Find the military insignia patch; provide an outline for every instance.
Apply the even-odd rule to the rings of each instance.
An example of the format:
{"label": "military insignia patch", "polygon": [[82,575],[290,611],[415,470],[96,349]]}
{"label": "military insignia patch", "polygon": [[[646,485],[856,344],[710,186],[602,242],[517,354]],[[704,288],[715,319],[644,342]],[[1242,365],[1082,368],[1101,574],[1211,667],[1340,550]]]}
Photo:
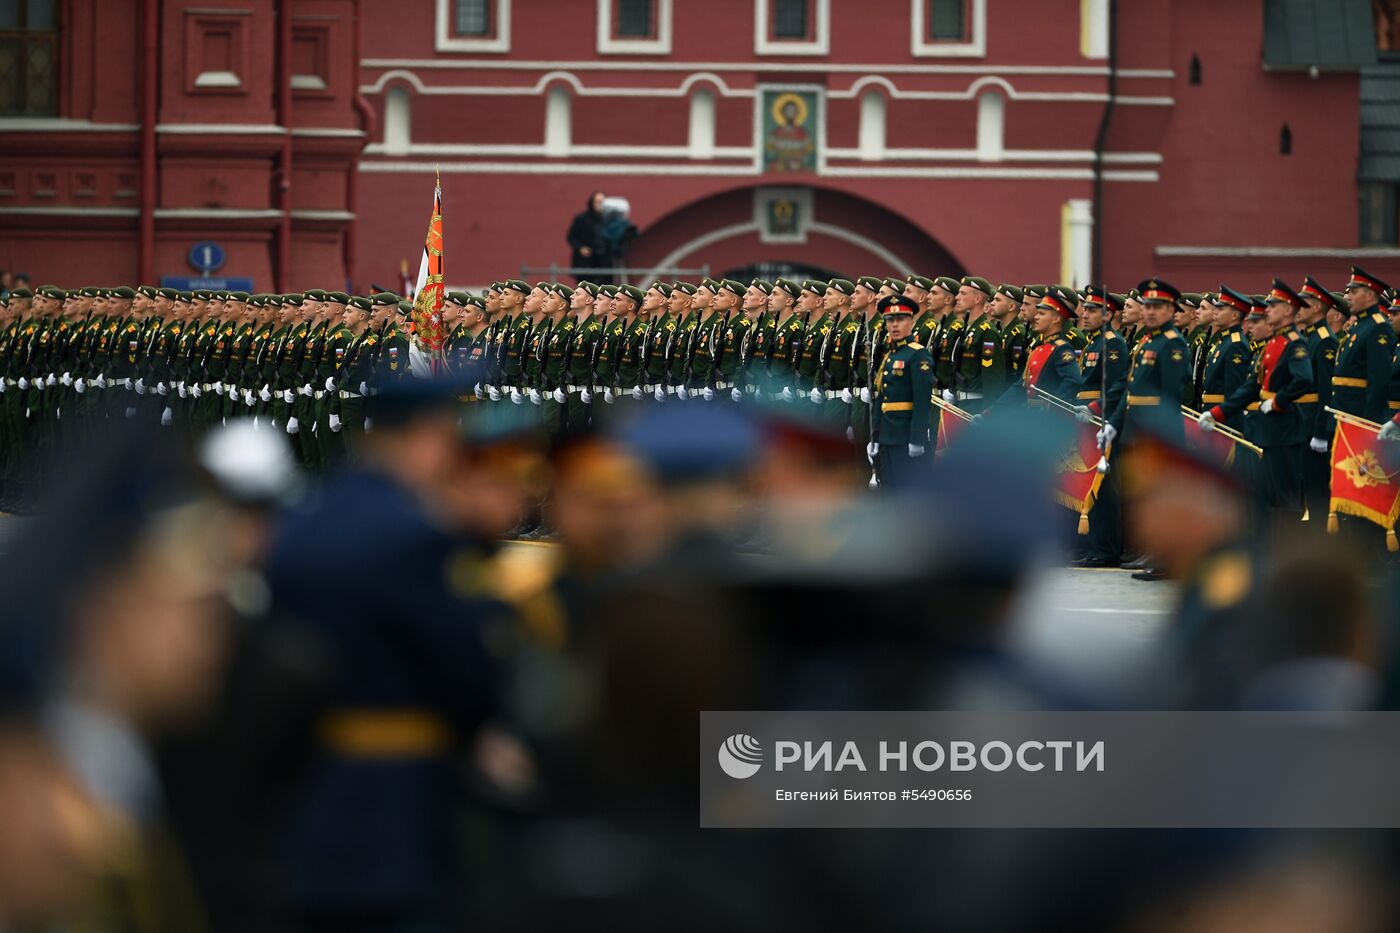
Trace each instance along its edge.
{"label": "military insignia patch", "polygon": [[1183,353],[1179,350],[1173,350],[1171,353],[1171,359],[1178,362],[1183,359]]}
{"label": "military insignia patch", "polygon": [[1308,355],[1305,347],[1299,346],[1295,351],[1294,356],[1298,359],[1306,359]]}
{"label": "military insignia patch", "polygon": [[901,360],[893,360],[892,363],[892,369],[896,371],[903,370],[905,365],[905,361]]}

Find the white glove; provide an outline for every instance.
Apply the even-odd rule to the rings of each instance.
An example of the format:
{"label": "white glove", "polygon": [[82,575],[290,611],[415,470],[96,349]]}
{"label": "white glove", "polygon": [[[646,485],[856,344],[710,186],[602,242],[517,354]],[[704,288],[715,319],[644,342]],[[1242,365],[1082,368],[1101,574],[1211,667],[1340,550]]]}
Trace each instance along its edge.
{"label": "white glove", "polygon": [[736,387],[731,389],[731,398],[735,403],[742,402],[744,397],[742,390]]}
{"label": "white glove", "polygon": [[529,397],[532,404],[537,405],[542,404],[542,396],[538,390],[531,388],[529,391]]}
{"label": "white glove", "polygon": [[869,404],[871,403],[871,394],[868,387],[864,387],[860,389],[859,397],[862,403]]}
{"label": "white glove", "polygon": [[510,399],[513,404],[519,405],[523,403],[523,398],[518,388],[510,388]]}
{"label": "white glove", "polygon": [[145,395],[146,389],[143,380],[138,378],[134,386],[135,390],[138,395]]}
{"label": "white glove", "polygon": [[297,390],[299,394],[309,398],[313,396],[313,389],[309,383],[303,385]]}
{"label": "white glove", "polygon": [[1104,450],[1116,437],[1118,432],[1116,428],[1110,423],[1105,422],[1103,426],[1096,434],[1096,438],[1097,444],[1100,450]]}
{"label": "white glove", "polygon": [[1203,430],[1210,431],[1214,431],[1218,422],[1210,411],[1206,411],[1201,413],[1197,420],[1199,425]]}
{"label": "white glove", "polygon": [[1388,421],[1382,427],[1378,435],[1378,439],[1386,441],[1395,441],[1400,440],[1400,426],[1393,421]]}
{"label": "white glove", "polygon": [[128,419],[134,419],[137,411],[135,407],[127,407],[125,410],[125,417]]}
{"label": "white glove", "polygon": [[176,386],[178,397],[184,400],[187,396],[187,391],[184,382],[179,382]]}
{"label": "white glove", "polygon": [[294,393],[292,389],[287,389],[282,392],[283,401],[288,404],[294,403]]}
{"label": "white glove", "polygon": [[1076,421],[1081,424],[1087,424],[1092,423],[1094,417],[1090,409],[1086,406],[1075,406],[1074,413]]}
{"label": "white glove", "polygon": [[294,416],[288,419],[285,430],[287,434],[294,435],[299,433],[300,428],[298,419]]}
{"label": "white glove", "polygon": [[855,396],[850,388],[842,388],[840,395],[840,399],[844,404],[853,404]]}
{"label": "white glove", "polygon": [[167,405],[163,410],[161,415],[160,422],[161,426],[168,427],[172,425],[173,416],[172,409]]}
{"label": "white glove", "polygon": [[580,392],[580,399],[583,404],[591,404],[593,400],[593,394],[590,390],[585,388]]}
{"label": "white glove", "polygon": [[333,433],[339,433],[342,428],[342,424],[338,415],[334,413],[330,413],[328,420],[328,425]]}
{"label": "white glove", "polygon": [[486,386],[489,399],[494,402],[500,401],[501,397],[501,394],[495,386]]}
{"label": "white glove", "polygon": [[3,394],[6,388],[6,382],[2,379],[0,379],[0,394]]}
{"label": "white glove", "polygon": [[245,388],[243,391],[244,399],[246,406],[251,407],[255,406],[257,400],[252,390]]}
{"label": "white glove", "polygon": [[630,393],[634,400],[641,400],[644,395],[640,386],[635,386]]}
{"label": "white glove", "polygon": [[324,384],[325,391],[334,391],[335,387],[334,381],[333,377],[327,377]]}
{"label": "white glove", "polygon": [[189,390],[192,396],[196,399],[200,398],[204,392],[198,383],[190,386]]}
{"label": "white glove", "polygon": [[818,388],[813,388],[809,394],[809,399],[815,404],[822,404],[824,400],[824,393]]}
{"label": "white glove", "polygon": [[366,417],[364,424],[364,433],[370,433],[372,429],[372,419]]}
{"label": "white glove", "polygon": [[59,380],[60,383],[66,387],[72,387],[72,378],[70,372],[64,372]]}
{"label": "white glove", "polygon": [[878,455],[879,449],[879,443],[871,441],[866,446],[867,457],[873,462],[874,458]]}
{"label": "white glove", "polygon": [[653,393],[657,402],[663,402],[666,394],[664,386],[658,385]]}
{"label": "white glove", "polygon": [[686,400],[690,397],[687,388],[682,386],[676,388],[676,397],[681,400]]}
{"label": "white glove", "polygon": [[1267,414],[1273,412],[1275,409],[1275,398],[1270,398],[1263,401],[1260,408],[1261,413]]}
{"label": "white glove", "polygon": [[973,415],[969,423],[976,423],[981,422],[984,418],[984,413],[979,413]]}
{"label": "white glove", "polygon": [[568,400],[565,391],[561,388],[557,388],[553,391],[552,396],[553,400],[557,403],[564,404]]}
{"label": "white glove", "polygon": [[369,394],[369,390],[368,385],[366,381],[361,381],[358,388],[359,393],[361,396],[365,396]]}
{"label": "white glove", "polygon": [[100,389],[107,389],[108,383],[103,374],[98,374],[98,375],[93,382],[96,387]]}
{"label": "white glove", "polygon": [[80,377],[74,381],[73,386],[76,393],[83,394],[86,389],[86,381]]}
{"label": "white glove", "polygon": [[607,404],[615,404],[615,397],[613,389],[610,387],[605,387],[603,394],[603,401]]}
{"label": "white glove", "polygon": [[944,389],[942,392],[942,397],[944,401],[950,404],[954,404],[956,401],[956,393],[950,389]]}
{"label": "white glove", "polygon": [[854,442],[854,427],[847,425],[845,432],[846,438],[848,442]]}
{"label": "white glove", "polygon": [[911,458],[915,458],[923,456],[925,453],[925,446],[918,444],[910,444],[908,447],[908,453]]}
{"label": "white glove", "polygon": [[[1327,454],[1329,446],[1327,440],[1320,438],[1312,438],[1309,443],[1309,446],[1312,451],[1319,454]],[[1397,433],[1400,433],[1400,427],[1397,427]]]}
{"label": "white glove", "polygon": [[481,400],[487,398],[481,383],[477,382],[474,387],[474,395],[476,399]]}
{"label": "white glove", "polygon": [[707,387],[700,390],[700,395],[704,401],[709,402],[713,401],[715,398],[715,391],[711,388]]}
{"label": "white glove", "polygon": [[778,396],[779,401],[789,402],[793,400],[795,396],[791,388],[785,386]]}
{"label": "white glove", "polygon": [[258,392],[258,398],[264,402],[268,402],[272,400],[272,396],[270,392],[270,386],[265,384]]}
{"label": "white glove", "polygon": [[224,385],[221,381],[216,381],[211,387],[216,394],[223,395]]}
{"label": "white glove", "polygon": [[27,390],[29,387],[29,383],[26,377],[21,377],[18,381],[17,386],[22,390]]}
{"label": "white glove", "polygon": [[169,388],[167,384],[163,382],[157,384],[156,390],[157,394],[163,397],[168,396]]}

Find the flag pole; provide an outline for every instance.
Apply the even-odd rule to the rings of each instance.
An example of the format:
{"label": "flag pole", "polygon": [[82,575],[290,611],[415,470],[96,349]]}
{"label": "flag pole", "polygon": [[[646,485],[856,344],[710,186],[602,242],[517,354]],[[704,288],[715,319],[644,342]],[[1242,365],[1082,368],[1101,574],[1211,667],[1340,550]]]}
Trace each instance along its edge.
{"label": "flag pole", "polygon": [[1324,406],[1324,410],[1332,414],[1338,420],[1356,425],[1378,433],[1382,429],[1381,425],[1363,418],[1344,412],[1335,409],[1329,406]]}

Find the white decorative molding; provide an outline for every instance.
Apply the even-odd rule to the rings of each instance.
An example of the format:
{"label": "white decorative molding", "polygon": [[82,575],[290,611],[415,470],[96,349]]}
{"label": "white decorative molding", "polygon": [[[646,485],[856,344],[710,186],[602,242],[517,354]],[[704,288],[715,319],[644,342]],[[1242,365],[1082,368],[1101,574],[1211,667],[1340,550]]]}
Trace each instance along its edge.
{"label": "white decorative molding", "polygon": [[[459,157],[482,156],[545,157],[549,154],[543,144],[449,144],[423,143],[410,145],[407,154],[413,156],[450,156]],[[657,146],[578,144],[569,146],[569,154],[577,157],[625,158],[664,158],[687,159],[695,157],[690,146]],[[754,154],[753,147],[715,147],[712,157],[716,159],[740,159],[752,162]],[[363,150],[365,155],[393,155],[383,144],[371,144]]]}
{"label": "white decorative molding", "polygon": [[641,54],[670,55],[672,47],[672,10],[673,0],[651,0],[655,5],[655,37],[646,39],[613,36],[612,14],[615,0],[595,0],[597,11],[597,51],[601,54]]}
{"label": "white decorative molding", "polygon": [[320,75],[292,75],[290,83],[293,90],[327,90],[327,84]]}
{"label": "white decorative molding", "polygon": [[157,133],[176,134],[212,134],[261,135],[281,135],[287,132],[285,127],[273,124],[203,124],[190,123],[186,124],[158,124],[155,129]]}
{"label": "white decorative molding", "polygon": [[56,206],[0,206],[0,216],[78,216],[101,217],[139,217],[139,208]]}
{"label": "white decorative molding", "polygon": [[236,88],[241,87],[241,81],[238,75],[231,71],[207,71],[199,74],[196,78],[194,84],[195,88]]}
{"label": "white decorative molding", "polygon": [[968,39],[962,42],[928,40],[925,13],[928,0],[911,0],[911,54],[915,57],[985,57],[987,32],[986,19],[986,0],[970,0],[971,21]]}
{"label": "white decorative molding", "polygon": [[1094,222],[1092,201],[1088,199],[1070,199],[1062,206],[1062,263],[1060,281],[1079,288],[1087,284],[1092,274],[1092,234]]}
{"label": "white decorative molding", "polygon": [[823,56],[829,54],[830,10],[830,0],[810,0],[810,14],[815,18],[812,27],[812,39],[805,40],[769,39],[770,0],[755,0],[754,13],[755,54],[774,56]]}
{"label": "white decorative molding", "polygon": [[189,207],[187,208],[156,208],[154,214],[156,218],[229,219],[269,219],[280,218],[284,212],[274,209],[249,209],[227,208]]}
{"label": "white decorative molding", "polygon": [[[436,169],[445,174],[540,174],[655,177],[676,176],[757,177],[762,174],[755,165],[672,163],[587,163],[548,161],[526,162],[484,161],[460,162],[399,161],[365,161],[359,163],[358,170],[363,173],[408,174],[432,174]],[[1059,180],[1093,181],[1093,169],[1030,169],[978,166],[916,167],[886,166],[833,166],[822,170],[825,177],[875,178]],[[1161,179],[1156,171],[1104,171],[1103,180],[1113,182],[1156,182]]]}
{"label": "white decorative molding", "polygon": [[1374,247],[1346,248],[1322,247],[1239,247],[1160,245],[1154,248],[1154,254],[1163,257],[1208,258],[1336,258],[1340,259],[1363,258],[1400,258],[1400,248]]}
{"label": "white decorative molding", "polygon": [[[435,15],[435,50],[441,52],[510,52],[511,0],[494,0],[495,26],[495,35],[487,38],[458,37],[453,35],[452,20],[452,0],[436,0]],[[502,64],[495,62],[485,62],[476,64],[495,65]]]}
{"label": "white decorative molding", "polygon": [[[480,70],[540,71],[554,69],[567,69],[571,71],[591,71],[756,72],[768,72],[788,66],[773,61],[707,62],[590,60],[561,61],[384,58],[363,58],[360,67],[375,69]],[[998,74],[1087,76],[1100,77],[1109,75],[1106,66],[990,65],[914,64],[906,65],[881,63],[851,64],[822,62],[820,70],[829,73],[944,74]],[[1116,73],[1120,79],[1175,79],[1175,72],[1170,69],[1121,69]]]}
{"label": "white decorative molding", "polygon": [[290,134],[294,137],[325,137],[362,138],[367,135],[364,130],[356,129],[325,127],[302,127],[292,129]]}
{"label": "white decorative molding", "polygon": [[290,216],[295,220],[334,221],[342,221],[346,222],[353,221],[356,216],[353,212],[342,210],[328,210],[304,209],[290,211]]}
{"label": "white decorative molding", "polygon": [[0,117],[0,133],[23,132],[63,132],[86,133],[109,132],[134,132],[140,129],[140,124],[96,123],[90,121],[59,118],[20,117]]}
{"label": "white decorative molding", "polygon": [[562,157],[570,154],[571,136],[571,105],[570,92],[561,86],[555,86],[549,90],[546,103],[546,118],[544,130],[544,155],[552,157]]}
{"label": "white decorative molding", "polygon": [[400,86],[391,89],[385,97],[383,113],[383,150],[387,153],[397,155],[408,154],[412,148],[411,115],[411,104],[407,90]]}

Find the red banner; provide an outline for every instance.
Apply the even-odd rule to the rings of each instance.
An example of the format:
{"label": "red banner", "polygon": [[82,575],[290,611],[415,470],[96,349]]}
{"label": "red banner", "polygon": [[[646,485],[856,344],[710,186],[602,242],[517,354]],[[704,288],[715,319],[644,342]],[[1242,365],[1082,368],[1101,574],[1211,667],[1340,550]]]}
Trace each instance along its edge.
{"label": "red banner", "polygon": [[956,437],[970,422],[945,410],[940,410],[936,441],[935,457],[944,454],[949,445]]}
{"label": "red banner", "polygon": [[445,286],[441,188],[437,186],[434,193],[433,207],[418,277],[412,320],[415,336],[422,349],[429,354],[436,365],[446,338],[441,315]]}
{"label": "red banner", "polygon": [[1400,514],[1400,473],[1386,470],[1378,451],[1378,428],[1358,419],[1344,419],[1338,415],[1332,451],[1331,488],[1329,531],[1334,530],[1334,516],[1339,513],[1362,517],[1386,529],[1389,548],[1395,549],[1394,527]]}
{"label": "red banner", "polygon": [[1102,456],[1097,444],[1098,424],[1091,423],[1082,425],[1075,424],[1075,437],[1057,467],[1057,486],[1055,495],[1057,502],[1080,513],[1079,534],[1088,534],[1088,514],[1096,499],[1103,477],[1097,468]]}

